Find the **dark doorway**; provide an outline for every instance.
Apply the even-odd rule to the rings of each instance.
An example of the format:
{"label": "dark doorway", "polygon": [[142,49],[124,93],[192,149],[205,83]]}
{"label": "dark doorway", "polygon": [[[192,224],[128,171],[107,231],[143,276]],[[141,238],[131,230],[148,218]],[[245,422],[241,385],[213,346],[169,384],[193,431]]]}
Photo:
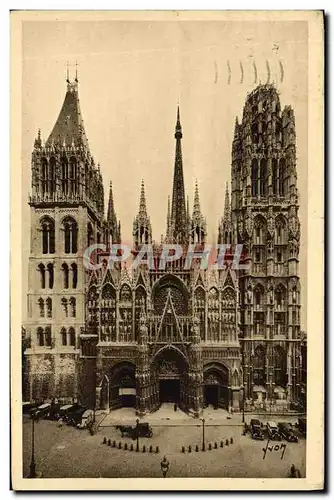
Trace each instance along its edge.
{"label": "dark doorway", "polygon": [[204,393],[206,405],[211,405],[215,408],[218,408],[219,392],[219,386],[217,385],[207,385],[206,384]]}
{"label": "dark doorway", "polygon": [[135,407],[136,405],[136,396],[131,394],[122,394],[120,395],[121,405],[123,407]]}
{"label": "dark doorway", "polygon": [[180,380],[176,379],[162,379],[164,380],[160,380],[160,401],[161,403],[168,402],[180,403]]}

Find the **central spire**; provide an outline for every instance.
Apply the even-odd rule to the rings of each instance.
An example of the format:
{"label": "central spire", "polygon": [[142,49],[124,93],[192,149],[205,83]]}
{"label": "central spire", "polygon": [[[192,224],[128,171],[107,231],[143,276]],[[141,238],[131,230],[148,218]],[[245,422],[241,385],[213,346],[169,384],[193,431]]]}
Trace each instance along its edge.
{"label": "central spire", "polygon": [[187,226],[186,205],[183,173],[182,152],[181,144],[182,134],[182,129],[180,119],[179,105],[177,111],[177,118],[175,130],[176,147],[173,186],[172,203],[171,218],[171,229],[172,237],[174,241],[181,244],[187,242]]}

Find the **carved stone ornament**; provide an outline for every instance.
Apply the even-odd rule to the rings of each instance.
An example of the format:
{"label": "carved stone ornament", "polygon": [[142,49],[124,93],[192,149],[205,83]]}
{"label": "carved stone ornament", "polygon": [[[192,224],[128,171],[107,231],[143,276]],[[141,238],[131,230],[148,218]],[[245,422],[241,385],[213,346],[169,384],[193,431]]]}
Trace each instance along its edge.
{"label": "carved stone ornament", "polygon": [[162,374],[177,374],[179,373],[179,369],[177,365],[174,361],[168,360],[162,360],[159,364],[159,372]]}

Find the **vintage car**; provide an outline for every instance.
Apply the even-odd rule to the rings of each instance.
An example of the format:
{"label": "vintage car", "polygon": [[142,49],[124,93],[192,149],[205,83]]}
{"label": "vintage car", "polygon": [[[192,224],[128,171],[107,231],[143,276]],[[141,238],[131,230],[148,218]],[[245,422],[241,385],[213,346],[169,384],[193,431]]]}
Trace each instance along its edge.
{"label": "vintage car", "polygon": [[42,403],[35,403],[27,402],[23,402],[22,405],[22,410],[23,414],[31,414],[31,412],[37,408]]}
{"label": "vintage car", "polygon": [[281,441],[282,439],[281,435],[280,435],[278,427],[276,423],[272,421],[268,421],[270,422],[267,422],[266,427],[269,439],[274,440]]}
{"label": "vintage car", "polygon": [[251,419],[250,424],[250,429],[251,435],[253,439],[262,440],[264,439],[264,436],[263,431],[261,426],[261,422],[257,419]]}
{"label": "vintage car", "polygon": [[57,419],[62,419],[65,421],[66,421],[66,417],[69,410],[70,412],[71,408],[75,405],[71,404],[66,404],[61,406],[58,412]]}
{"label": "vintage car", "polygon": [[81,414],[81,419],[77,424],[77,428],[82,429],[84,429],[93,421],[94,417],[94,411],[90,409],[87,410],[86,409],[82,415]]}
{"label": "vintage car", "polygon": [[70,425],[77,426],[81,421],[83,413],[84,414],[87,409],[87,407],[81,407],[77,408],[75,406],[73,410],[72,408],[67,414],[66,418],[68,425]]}
{"label": "vintage car", "polygon": [[52,420],[56,420],[58,419],[59,411],[60,409],[63,405],[59,403],[52,403],[47,416],[46,417],[47,419]]}
{"label": "vintage car", "polygon": [[51,406],[51,403],[44,403],[36,408],[32,409],[30,413],[31,417],[32,418],[36,419],[45,418],[48,416]]}
{"label": "vintage car", "polygon": [[300,432],[303,436],[306,436],[307,425],[307,421],[306,418],[298,418],[298,428]]}
{"label": "vintage car", "polygon": [[289,442],[298,442],[298,437],[296,436],[290,423],[282,422],[280,422],[277,424],[279,432],[283,438],[287,440]]}

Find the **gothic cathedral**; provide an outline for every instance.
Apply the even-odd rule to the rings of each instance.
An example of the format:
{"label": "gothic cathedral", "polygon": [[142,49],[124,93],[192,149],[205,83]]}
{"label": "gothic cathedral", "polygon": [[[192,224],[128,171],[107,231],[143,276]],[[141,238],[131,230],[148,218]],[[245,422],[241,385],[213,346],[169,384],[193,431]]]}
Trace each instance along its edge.
{"label": "gothic cathedral", "polygon": [[[201,250],[207,242],[206,220],[201,211],[199,189],[196,183],[192,213],[185,195],[182,154],[182,128],[178,109],[175,130],[175,158],[172,197],[168,199],[166,233],[159,243],[153,241],[151,224],[147,209],[145,187],[142,181],[138,212],[133,221],[133,256],[138,255],[144,245],[152,245],[157,263],[164,243],[181,245],[184,250],[179,260],[149,269],[145,264],[130,270],[120,262],[108,267],[108,255],[113,244],[121,242],[121,226],[116,215],[111,182],[107,215],[104,209],[104,187],[99,164],[95,164],[89,148],[79,104],[77,77],[72,83],[68,78],[64,103],[50,136],[44,143],[39,132],[32,151],[31,222],[31,247],[29,259],[28,309],[25,330],[29,342],[24,354],[23,399],[34,401],[57,400],[66,403],[74,399],[91,407],[109,410],[132,405],[140,415],[156,410],[164,402],[175,402],[185,411],[198,417],[204,405],[234,410],[288,411],[302,399],[300,315],[300,287],[298,273],[299,231],[294,114],[290,106],[281,111],[278,93],[272,85],[260,85],[246,98],[241,124],[236,119],[232,151],[231,197],[226,186],[224,214],[217,230],[217,243],[230,245],[243,244],[243,270],[236,270],[228,263],[221,269],[202,269],[196,259],[189,269],[184,264],[189,243]],[[84,264],[84,252],[92,243],[105,244],[105,250],[93,254],[97,269],[89,270]]]}

